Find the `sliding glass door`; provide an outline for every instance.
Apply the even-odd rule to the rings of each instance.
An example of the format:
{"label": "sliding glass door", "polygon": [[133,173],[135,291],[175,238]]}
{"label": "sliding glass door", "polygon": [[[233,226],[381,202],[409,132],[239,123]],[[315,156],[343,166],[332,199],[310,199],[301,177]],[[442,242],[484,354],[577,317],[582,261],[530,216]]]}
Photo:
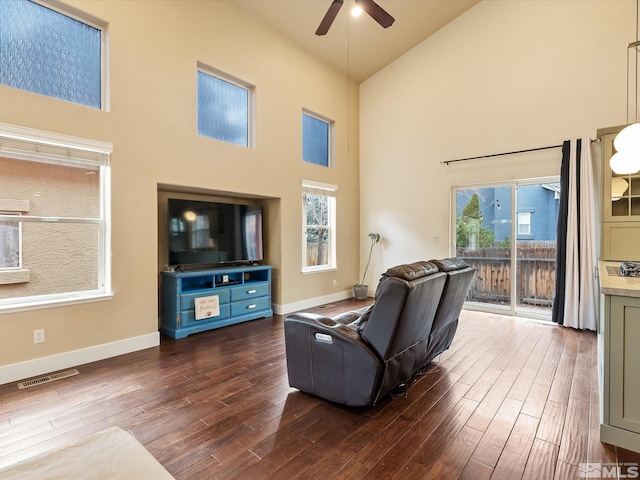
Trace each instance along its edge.
{"label": "sliding glass door", "polygon": [[512,207],[513,187],[510,185],[455,189],[455,244],[456,248],[455,256],[460,257],[476,269],[476,274],[467,299],[470,302],[503,310],[511,310],[512,302],[511,296],[512,232]]}
{"label": "sliding glass door", "polygon": [[452,224],[452,237],[455,243],[455,256],[460,257],[476,269],[476,275],[467,298],[467,306],[471,307],[544,318],[549,318],[555,287],[555,264],[556,230],[559,194],[559,185],[557,177],[539,181],[523,181],[467,187],[453,187],[454,218]]}
{"label": "sliding glass door", "polygon": [[556,236],[560,188],[559,179],[555,178],[548,182],[529,184],[518,184],[517,189],[517,206],[515,231],[516,239],[516,312],[525,315],[550,317],[552,303],[555,292]]}

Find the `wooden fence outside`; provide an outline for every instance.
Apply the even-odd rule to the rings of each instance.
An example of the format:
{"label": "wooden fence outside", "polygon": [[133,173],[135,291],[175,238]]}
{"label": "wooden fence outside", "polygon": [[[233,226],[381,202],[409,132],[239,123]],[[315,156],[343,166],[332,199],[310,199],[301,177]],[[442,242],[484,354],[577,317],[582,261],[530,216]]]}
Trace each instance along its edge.
{"label": "wooden fence outside", "polygon": [[[518,293],[518,303],[539,307],[551,307],[555,291],[556,251],[556,241],[524,242],[520,240],[517,244],[517,271],[516,286]],[[457,256],[476,269],[476,276],[469,293],[468,300],[496,304],[509,304],[511,292],[511,269],[510,248],[483,248],[474,250],[458,249]]]}
{"label": "wooden fence outside", "polygon": [[[518,263],[516,285],[519,295],[518,299],[519,303],[538,307],[551,307],[555,291],[556,249],[556,241],[544,241],[530,242],[518,241],[517,246],[517,259]],[[475,279],[468,294],[468,300],[494,304],[509,304],[511,292],[511,273],[510,248],[482,248],[474,250],[458,249],[457,256],[476,269]],[[316,265],[318,260],[318,244],[308,243],[307,248],[307,266]]]}
{"label": "wooden fence outside", "polygon": [[[314,266],[326,263],[326,254],[327,246],[323,244],[323,251],[319,252],[319,247],[318,243],[307,243],[307,266]],[[319,254],[323,254],[320,259]]]}

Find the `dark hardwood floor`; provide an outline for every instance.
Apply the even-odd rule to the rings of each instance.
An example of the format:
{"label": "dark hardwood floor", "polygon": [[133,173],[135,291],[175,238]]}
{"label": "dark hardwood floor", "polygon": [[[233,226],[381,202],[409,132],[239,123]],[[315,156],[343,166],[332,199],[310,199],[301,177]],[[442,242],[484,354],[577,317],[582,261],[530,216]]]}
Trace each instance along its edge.
{"label": "dark hardwood floor", "polygon": [[[282,316],[262,319],[174,340],[163,337],[161,346],[78,367],[79,375],[20,391],[15,384],[0,385],[0,467],[114,425],[129,431],[178,479],[420,479],[577,479],[580,462],[640,462],[640,454],[599,443],[596,335],[501,315],[463,311],[457,335],[450,349],[409,385],[407,395],[384,399],[372,408],[345,408],[291,389],[287,383]],[[331,314],[365,305],[352,299],[314,310]]]}

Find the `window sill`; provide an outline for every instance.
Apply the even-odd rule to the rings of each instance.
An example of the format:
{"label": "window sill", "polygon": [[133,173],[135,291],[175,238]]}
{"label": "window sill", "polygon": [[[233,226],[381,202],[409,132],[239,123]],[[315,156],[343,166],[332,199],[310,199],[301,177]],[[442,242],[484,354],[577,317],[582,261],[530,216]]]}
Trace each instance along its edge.
{"label": "window sill", "polygon": [[0,285],[16,284],[21,283],[25,283],[29,282],[30,277],[30,273],[29,269],[14,269],[12,270],[8,270],[0,271]]}
{"label": "window sill", "polygon": [[315,267],[307,269],[303,269],[301,273],[304,275],[309,274],[320,273],[332,271],[336,271],[338,267],[329,266],[325,266],[327,267]]}
{"label": "window sill", "polygon": [[113,293],[103,293],[99,294],[89,294],[81,296],[42,300],[22,301],[24,302],[0,305],[0,314],[11,313],[34,310],[88,303],[111,300],[113,299],[114,295]]}

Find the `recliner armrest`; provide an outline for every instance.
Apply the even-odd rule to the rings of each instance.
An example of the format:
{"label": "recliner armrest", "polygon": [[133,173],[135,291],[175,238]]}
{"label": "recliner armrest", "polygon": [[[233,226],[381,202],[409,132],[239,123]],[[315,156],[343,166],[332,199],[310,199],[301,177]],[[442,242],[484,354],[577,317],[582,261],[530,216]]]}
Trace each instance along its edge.
{"label": "recliner armrest", "polygon": [[370,351],[370,345],[363,341],[358,332],[354,329],[329,317],[311,313],[294,313],[285,318],[285,328],[294,322],[301,326],[309,327],[320,333],[327,335],[331,335],[333,339],[338,340],[352,341],[361,344]]}
{"label": "recliner armrest", "polygon": [[361,406],[371,405],[376,397],[377,389],[377,379],[383,367],[383,363],[371,346],[361,338],[357,331],[326,316],[307,313],[298,313],[286,317],[284,321],[285,340],[289,385],[299,389],[345,405]]}

